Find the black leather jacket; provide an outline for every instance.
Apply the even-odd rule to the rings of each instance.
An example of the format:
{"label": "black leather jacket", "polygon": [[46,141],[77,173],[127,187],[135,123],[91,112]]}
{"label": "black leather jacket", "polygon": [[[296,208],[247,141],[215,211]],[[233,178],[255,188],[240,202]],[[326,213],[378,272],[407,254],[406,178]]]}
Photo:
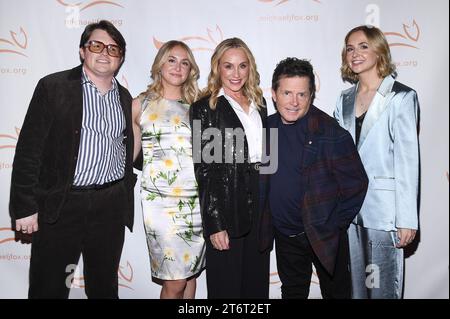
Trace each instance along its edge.
{"label": "black leather jacket", "polygon": [[[225,230],[231,238],[242,237],[250,231],[253,214],[251,209],[253,193],[258,190],[251,189],[249,181],[248,145],[246,137],[244,143],[238,143],[236,138],[230,139],[230,129],[243,128],[241,122],[224,96],[219,96],[215,110],[211,110],[209,106],[209,97],[203,98],[193,104],[190,109],[190,119],[193,136],[193,153],[195,173],[199,189],[199,197],[202,216],[204,235],[206,239],[212,234]],[[200,137],[207,128],[219,128],[221,135],[215,140],[212,136],[208,139],[200,141]],[[212,155],[219,155],[218,160],[207,164],[203,155],[207,152]],[[264,124],[267,117],[267,110],[264,105],[259,112]],[[226,138],[230,147],[226,147]],[[238,159],[243,156],[243,162]]]}

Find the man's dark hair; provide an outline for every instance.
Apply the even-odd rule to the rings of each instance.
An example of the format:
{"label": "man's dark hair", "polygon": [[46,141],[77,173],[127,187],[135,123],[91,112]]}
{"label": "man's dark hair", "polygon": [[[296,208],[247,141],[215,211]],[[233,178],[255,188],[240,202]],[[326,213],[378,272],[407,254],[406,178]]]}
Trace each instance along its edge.
{"label": "man's dark hair", "polygon": [[309,78],[309,88],[311,95],[311,104],[313,104],[315,97],[315,89],[316,91],[315,82],[315,77],[313,67],[309,61],[303,59],[299,59],[294,57],[288,57],[278,63],[274,71],[272,79],[272,88],[275,92],[279,86],[279,81],[284,78],[299,77],[305,77]]}
{"label": "man's dark hair", "polygon": [[[126,46],[126,42],[124,38],[118,29],[110,22],[106,20],[101,20],[101,21],[87,25],[84,31],[81,36],[79,47],[83,48],[88,41],[91,35],[94,31],[98,29],[103,30],[108,33],[108,34],[116,43],[122,50],[122,64],[125,60]],[[81,57],[80,55],[81,62],[84,62]]]}

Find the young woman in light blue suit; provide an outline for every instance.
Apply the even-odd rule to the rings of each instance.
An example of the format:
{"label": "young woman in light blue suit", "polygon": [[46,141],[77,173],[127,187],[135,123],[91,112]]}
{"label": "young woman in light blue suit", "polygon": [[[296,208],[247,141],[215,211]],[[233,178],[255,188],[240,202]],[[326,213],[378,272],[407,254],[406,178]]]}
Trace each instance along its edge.
{"label": "young woman in light blue suit", "polygon": [[338,100],[334,115],[340,125],[349,131],[353,137],[369,179],[369,187],[362,208],[349,229],[349,234],[353,298],[371,298],[397,299],[402,297],[404,256],[402,249],[413,241],[418,225],[419,152],[418,136],[419,116],[419,106],[416,91],[396,81],[395,67],[392,63],[389,46],[382,32],[377,28],[369,26],[360,26],[353,29],[347,34],[342,54],[342,62],[341,73],[343,80],[356,85],[342,92]]}

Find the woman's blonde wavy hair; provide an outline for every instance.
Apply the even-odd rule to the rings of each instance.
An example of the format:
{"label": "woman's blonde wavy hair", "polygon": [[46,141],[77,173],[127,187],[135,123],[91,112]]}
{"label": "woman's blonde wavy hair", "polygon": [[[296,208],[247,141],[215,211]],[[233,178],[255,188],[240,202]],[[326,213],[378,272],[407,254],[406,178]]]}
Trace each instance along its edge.
{"label": "woman's blonde wavy hair", "polygon": [[230,38],[221,42],[216,48],[211,58],[211,70],[208,77],[207,87],[202,92],[201,97],[210,96],[209,104],[210,108],[214,110],[216,107],[219,92],[222,87],[219,70],[220,60],[226,51],[231,48],[242,49],[246,55],[249,62],[249,75],[247,80],[242,89],[244,96],[256,105],[258,109],[263,105],[263,92],[259,86],[260,82],[260,76],[257,70],[255,59],[247,45],[239,38]]}
{"label": "woman's blonde wavy hair", "polygon": [[346,55],[347,57],[347,45],[349,37],[355,32],[362,31],[367,38],[369,43],[374,49],[378,57],[377,62],[377,68],[378,76],[383,78],[391,74],[396,75],[396,69],[392,61],[389,45],[382,31],[374,26],[363,25],[354,28],[347,33],[341,55],[342,60],[341,71],[341,76],[344,82],[346,81],[352,83],[358,82],[358,75],[352,71],[347,62]]}
{"label": "woman's blonde wavy hair", "polygon": [[197,82],[200,74],[199,69],[192,52],[190,48],[183,42],[175,40],[172,40],[165,43],[159,50],[154,60],[151,70],[151,79],[154,81],[148,86],[146,91],[139,95],[150,96],[152,100],[157,100],[162,98],[164,94],[164,90],[161,73],[162,66],[167,62],[170,52],[174,47],[178,46],[184,49],[187,53],[188,59],[190,63],[190,71],[188,76],[181,89],[181,97],[184,103],[192,104],[198,97],[200,93]]}

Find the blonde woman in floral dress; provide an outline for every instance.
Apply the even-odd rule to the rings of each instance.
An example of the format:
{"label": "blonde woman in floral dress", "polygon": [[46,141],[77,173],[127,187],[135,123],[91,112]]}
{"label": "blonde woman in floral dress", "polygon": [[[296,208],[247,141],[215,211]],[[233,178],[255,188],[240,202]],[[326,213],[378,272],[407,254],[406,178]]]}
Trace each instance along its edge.
{"label": "blonde woman in floral dress", "polygon": [[152,276],[162,281],[161,298],[179,298],[190,299],[195,297],[196,278],[204,267],[205,246],[202,231],[201,218],[192,157],[191,132],[189,121],[189,106],[198,96],[197,80],[199,76],[199,69],[188,46],[180,41],[169,41],[159,49],[151,70],[152,84],[133,101],[133,123],[135,138],[135,159],[142,148],[143,156],[143,166],[141,184],[141,196],[144,222],[150,257]]}

